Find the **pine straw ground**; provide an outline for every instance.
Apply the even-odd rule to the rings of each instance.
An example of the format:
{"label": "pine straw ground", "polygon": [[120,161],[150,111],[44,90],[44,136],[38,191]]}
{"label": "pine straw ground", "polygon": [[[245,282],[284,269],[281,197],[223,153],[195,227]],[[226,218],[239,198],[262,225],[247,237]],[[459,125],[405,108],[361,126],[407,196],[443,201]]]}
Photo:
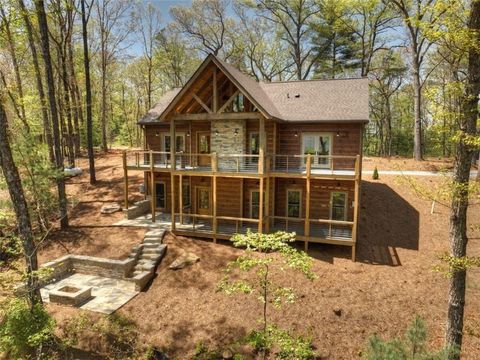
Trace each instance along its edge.
{"label": "pine straw ground", "polygon": [[[437,256],[448,250],[448,209],[437,204],[434,214],[430,214],[431,202],[419,199],[407,186],[401,184],[393,177],[381,176],[381,180],[377,181],[365,180],[363,184],[357,262],[350,262],[350,249],[334,246],[312,244],[310,253],[314,260],[314,270],[318,278],[311,282],[298,275],[276,269],[273,280],[296,289],[298,297],[296,303],[270,312],[271,321],[298,334],[309,335],[322,358],[333,359],[354,359],[359,357],[369,335],[375,332],[389,338],[402,335],[415,314],[421,315],[428,324],[431,347],[442,346],[446,314],[448,279],[431,269],[438,263]],[[235,341],[257,326],[261,308],[255,298],[243,295],[228,296],[215,290],[227,262],[243,252],[225,243],[215,244],[209,241],[170,236],[166,237],[168,252],[148,290],[141,293],[120,310],[120,314],[134,321],[138,330],[140,343],[153,345],[166,351],[169,355],[183,358],[192,353],[197,343],[202,340],[211,347],[223,347]],[[124,258],[132,245],[141,241],[144,230],[111,227],[123,214],[101,215],[98,211],[104,202],[121,201],[123,193],[121,157],[118,152],[97,159],[98,186],[89,186],[87,174],[68,180],[68,193],[79,202],[71,212],[71,228],[64,232],[54,232],[40,254],[41,263],[69,252],[116,258]],[[468,281],[463,359],[478,359],[480,355],[480,270],[471,270]],[[174,272],[165,268],[183,249],[200,255],[200,262],[186,269]],[[82,311],[66,307],[49,305],[48,308],[62,326],[66,320]],[[102,352],[102,344],[96,336],[81,340],[80,345],[84,350]],[[480,255],[479,234],[473,234],[468,248],[470,255]],[[131,184],[131,191],[136,196],[141,177],[140,172]],[[471,208],[470,218],[480,219],[480,208]],[[336,307],[342,309],[342,316],[336,316],[333,311]],[[434,178],[418,179],[433,184]],[[86,161],[81,160],[80,165],[87,170]]]}

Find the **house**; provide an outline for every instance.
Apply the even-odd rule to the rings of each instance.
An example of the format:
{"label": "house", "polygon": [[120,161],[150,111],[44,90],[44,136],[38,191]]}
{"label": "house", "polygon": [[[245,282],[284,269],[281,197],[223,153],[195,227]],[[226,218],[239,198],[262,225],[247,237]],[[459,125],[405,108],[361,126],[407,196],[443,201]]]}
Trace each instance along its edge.
{"label": "house", "polygon": [[[311,242],[343,245],[352,247],[352,259],[355,259],[362,157],[362,135],[368,119],[368,79],[356,79],[271,82],[258,82],[213,55],[209,55],[182,89],[169,90],[160,100],[138,123],[143,128],[145,141],[143,151],[129,151],[124,154],[125,179],[128,190],[128,171],[137,170],[144,171],[147,197],[151,200],[152,221],[159,218],[170,220],[173,232],[189,236],[228,239],[232,234],[245,232],[248,228],[261,232],[272,232],[277,230],[296,231],[298,241],[304,241],[306,250]],[[124,200],[128,208],[128,191]]]}

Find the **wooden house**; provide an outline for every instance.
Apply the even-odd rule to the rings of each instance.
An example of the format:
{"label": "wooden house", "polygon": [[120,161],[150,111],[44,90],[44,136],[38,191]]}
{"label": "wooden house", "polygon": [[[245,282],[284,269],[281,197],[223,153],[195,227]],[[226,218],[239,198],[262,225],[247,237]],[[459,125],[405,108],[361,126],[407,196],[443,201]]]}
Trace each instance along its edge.
{"label": "wooden house", "polygon": [[[368,119],[368,79],[355,79],[272,82],[258,82],[210,54],[182,89],[169,90],[160,100],[139,122],[145,134],[144,151],[129,151],[124,154],[125,179],[128,190],[128,171],[139,170],[145,172],[146,195],[151,201],[152,219],[169,219],[173,232],[190,236],[229,239],[232,234],[246,232],[248,228],[260,232],[272,232],[278,230],[295,231],[297,240],[304,241],[306,250],[309,242],[334,244],[350,246],[355,260],[362,156],[362,134]],[[124,202],[128,208],[128,191]]]}

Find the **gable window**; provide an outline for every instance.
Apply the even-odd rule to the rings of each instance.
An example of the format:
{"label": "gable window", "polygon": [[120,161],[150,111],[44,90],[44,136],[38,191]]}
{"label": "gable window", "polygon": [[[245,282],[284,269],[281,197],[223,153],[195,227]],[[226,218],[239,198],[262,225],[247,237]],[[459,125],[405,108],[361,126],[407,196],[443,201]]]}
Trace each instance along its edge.
{"label": "gable window", "polygon": [[[332,156],[332,135],[328,133],[302,133],[302,154],[305,155],[309,154],[313,156],[312,157],[311,166],[319,168],[330,168],[331,162],[330,158],[324,156]],[[306,159],[305,157],[304,163],[306,163]]]}
{"label": "gable window", "polygon": [[245,107],[244,102],[244,97],[242,93],[239,93],[235,98],[233,101],[232,108],[232,112],[243,112]]}
{"label": "gable window", "polygon": [[[260,144],[259,133],[257,132],[253,132],[249,134],[249,138],[248,149],[249,154],[254,155],[259,155],[259,150]],[[252,157],[251,160],[252,163],[258,163],[258,157]]]}
{"label": "gable window", "polygon": [[[185,134],[181,133],[177,133],[175,137],[176,137],[176,152],[184,152],[185,150]],[[163,134],[162,149],[162,151],[166,152],[170,152],[171,146],[171,138],[170,134]]]}
{"label": "gable window", "polygon": [[331,220],[345,221],[347,217],[347,193],[345,192],[332,192],[331,195]]}
{"label": "gable window", "polygon": [[287,217],[296,218],[300,218],[301,216],[301,190],[292,189],[288,189],[287,192]]}

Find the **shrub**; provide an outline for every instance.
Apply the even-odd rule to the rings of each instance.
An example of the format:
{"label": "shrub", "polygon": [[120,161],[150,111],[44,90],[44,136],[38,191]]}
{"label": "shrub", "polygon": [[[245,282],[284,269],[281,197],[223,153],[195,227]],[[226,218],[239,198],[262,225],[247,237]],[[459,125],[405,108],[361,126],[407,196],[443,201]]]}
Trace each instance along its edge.
{"label": "shrub", "polygon": [[457,349],[445,348],[435,352],[429,352],[426,347],[427,337],[427,330],[424,321],[417,315],[407,330],[403,339],[383,340],[376,334],[372,335],[369,339],[367,349],[362,358],[368,360],[382,360],[386,359],[393,360],[422,360],[420,359],[438,360],[449,359],[452,355],[457,353]]}
{"label": "shrub", "polygon": [[379,173],[377,167],[375,167],[373,173],[372,177],[374,181],[375,180],[378,180],[379,178]]}
{"label": "shrub", "polygon": [[1,316],[3,320],[0,324],[0,351],[10,355],[10,358],[20,358],[32,353],[36,348],[54,338],[53,332],[55,327],[55,322],[46,311],[41,304],[37,304],[31,310],[25,301],[19,299],[15,299],[3,306],[1,310],[2,312]]}

